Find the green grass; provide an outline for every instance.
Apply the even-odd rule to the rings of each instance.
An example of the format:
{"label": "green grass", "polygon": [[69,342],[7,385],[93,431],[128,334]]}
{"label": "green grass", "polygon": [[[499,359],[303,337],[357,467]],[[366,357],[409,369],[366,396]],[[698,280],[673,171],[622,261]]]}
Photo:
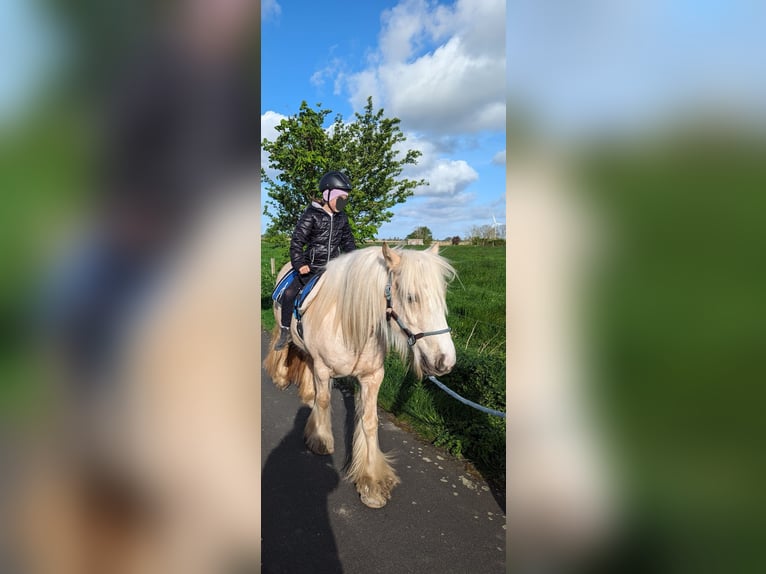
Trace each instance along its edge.
{"label": "green grass", "polygon": [[483,354],[505,356],[506,329],[505,322],[505,249],[500,247],[448,246],[441,249],[441,254],[451,262],[458,272],[458,278],[449,287],[447,298],[449,312],[448,321],[453,330],[453,336],[456,346],[468,350],[474,350]]}
{"label": "green grass", "polygon": [[44,391],[40,377],[34,374],[39,357],[35,357],[32,347],[32,319],[40,290],[45,258],[53,245],[54,238],[77,212],[90,188],[88,184],[88,156],[82,118],[69,108],[66,113],[47,111],[0,140],[0,188],[3,192],[3,207],[0,211],[0,251],[2,258],[0,269],[0,417],[6,421],[25,417]]}
{"label": "green grass", "polygon": [[[449,310],[448,323],[452,327],[458,362],[452,372],[439,380],[466,398],[493,409],[505,411],[505,247],[447,246],[439,252],[451,262],[458,272],[458,278],[448,287],[447,300]],[[394,354],[386,360],[386,375],[380,390],[379,404],[421,435],[425,439],[472,463],[475,468],[500,489],[504,489],[505,465],[505,427],[503,419],[482,413],[458,402],[429,381],[417,380]],[[264,243],[262,247],[262,326],[269,331],[274,325],[270,296],[274,283],[270,269],[270,258],[274,257],[277,271],[287,260],[287,247]]]}
{"label": "green grass", "polygon": [[[263,241],[261,249],[261,319],[263,328],[269,332],[275,327],[275,319],[272,310],[272,303],[271,294],[275,286],[276,276],[282,266],[289,261],[289,251],[287,245],[281,246],[276,246],[270,243]],[[271,257],[275,260],[274,266],[275,270],[274,274],[271,273]]]}

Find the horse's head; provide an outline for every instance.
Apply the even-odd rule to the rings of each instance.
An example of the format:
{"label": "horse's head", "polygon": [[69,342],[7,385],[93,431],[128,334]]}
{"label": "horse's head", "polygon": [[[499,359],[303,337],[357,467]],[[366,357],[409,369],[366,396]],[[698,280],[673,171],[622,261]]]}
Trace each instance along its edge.
{"label": "horse's head", "polygon": [[447,323],[446,289],[447,279],[455,276],[455,271],[445,259],[438,255],[438,245],[434,243],[433,247],[426,251],[396,251],[383,244],[383,254],[388,272],[390,291],[390,307],[393,311],[390,323],[394,345],[405,354],[408,346],[412,349],[414,369],[417,375],[443,375],[451,371],[456,361],[456,352]]}

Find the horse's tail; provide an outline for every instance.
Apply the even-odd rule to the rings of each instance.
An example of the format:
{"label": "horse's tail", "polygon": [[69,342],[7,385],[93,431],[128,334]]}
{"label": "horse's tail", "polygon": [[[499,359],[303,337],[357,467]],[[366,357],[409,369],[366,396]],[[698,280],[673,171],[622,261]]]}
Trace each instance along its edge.
{"label": "horse's tail", "polygon": [[271,335],[271,339],[269,347],[269,351],[263,362],[263,367],[276,386],[282,389],[288,388],[290,382],[287,376],[287,371],[286,358],[288,350],[284,349],[278,351],[274,349],[275,343],[279,336],[279,324],[277,324],[273,330]]}
{"label": "horse's tail", "polygon": [[301,399],[305,404],[312,405],[315,395],[313,375],[309,361],[310,357],[292,344],[281,350],[275,350],[274,346],[279,337],[279,325],[276,325],[272,333],[269,352],[263,362],[263,367],[276,386],[283,390],[294,383],[298,388],[298,393]]}

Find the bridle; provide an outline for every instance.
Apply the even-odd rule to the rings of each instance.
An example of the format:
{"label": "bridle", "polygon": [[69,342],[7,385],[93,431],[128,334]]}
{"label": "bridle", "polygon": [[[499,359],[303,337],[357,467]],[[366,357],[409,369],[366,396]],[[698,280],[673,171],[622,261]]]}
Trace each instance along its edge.
{"label": "bridle", "polygon": [[407,327],[394,310],[392,306],[392,295],[391,291],[392,279],[392,273],[389,273],[388,282],[385,287],[386,309],[386,319],[388,322],[392,318],[394,319],[401,329],[407,336],[407,342],[410,347],[414,346],[417,341],[418,340],[427,336],[442,334],[451,332],[451,327],[433,331],[422,332],[415,334]]}

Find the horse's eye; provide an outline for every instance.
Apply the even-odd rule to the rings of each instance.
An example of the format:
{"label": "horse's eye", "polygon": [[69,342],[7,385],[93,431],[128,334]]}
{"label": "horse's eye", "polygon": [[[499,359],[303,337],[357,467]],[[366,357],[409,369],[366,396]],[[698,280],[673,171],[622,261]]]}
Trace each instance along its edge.
{"label": "horse's eye", "polygon": [[417,295],[408,294],[407,296],[407,300],[409,304],[418,303],[418,299]]}

